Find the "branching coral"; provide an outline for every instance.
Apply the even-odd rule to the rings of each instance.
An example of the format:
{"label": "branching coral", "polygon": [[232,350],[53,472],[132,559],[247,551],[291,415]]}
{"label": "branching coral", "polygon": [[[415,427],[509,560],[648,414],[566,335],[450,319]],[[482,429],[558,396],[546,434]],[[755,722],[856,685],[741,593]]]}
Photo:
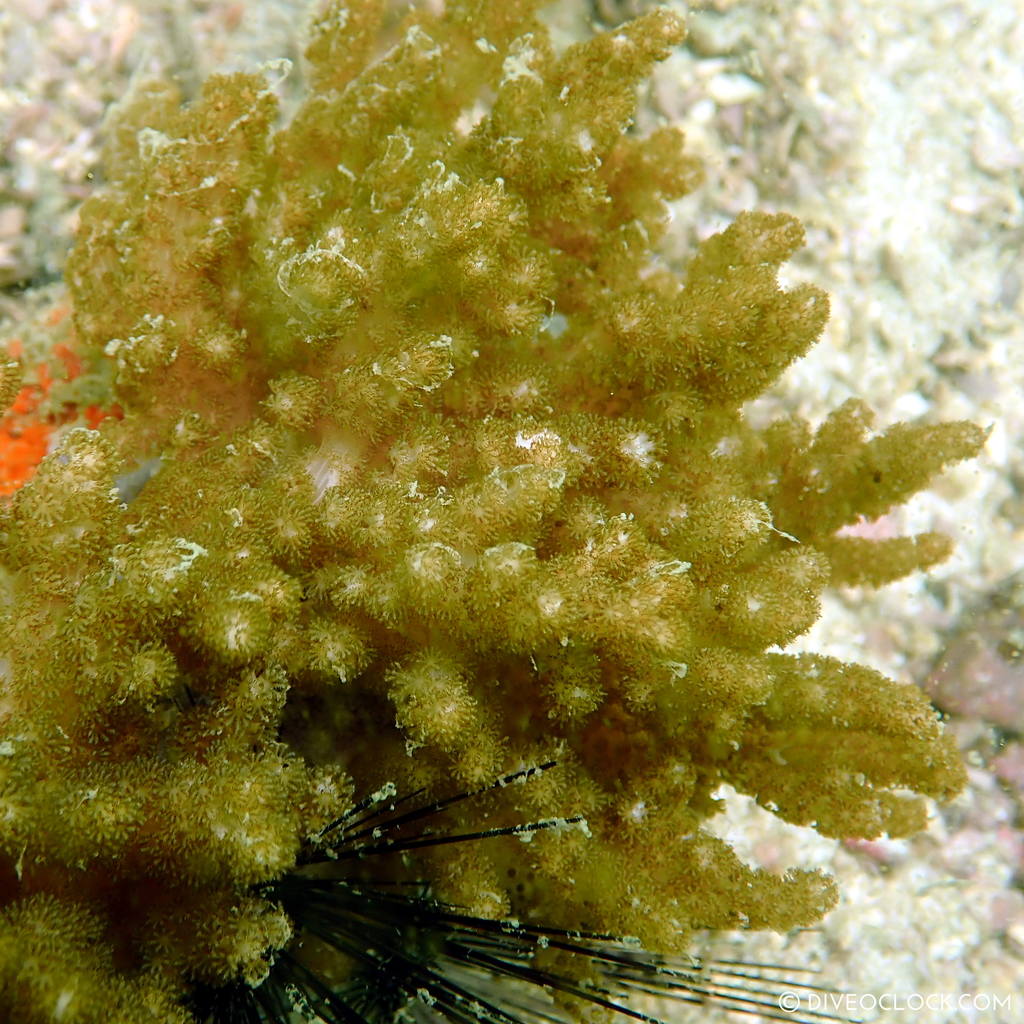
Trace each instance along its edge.
{"label": "branching coral", "polygon": [[[281,907],[252,889],[292,869],[304,844],[360,795],[391,780],[402,790],[479,785],[509,769],[557,758],[559,771],[490,796],[486,811],[525,820],[584,814],[590,828],[425,855],[422,870],[442,896],[484,913],[637,936],[651,948],[680,950],[694,927],[786,927],[814,922],[835,899],[830,880],[812,871],[756,872],[702,828],[725,781],[787,819],[835,836],[909,834],[923,823],[923,796],[949,798],[964,780],[953,746],[920,692],[853,664],[778,651],[814,623],[826,586],[885,583],[943,558],[949,543],[935,534],[878,542],[843,537],[842,527],[881,514],[981,447],[983,432],[971,424],[897,425],[872,437],[864,406],[850,401],[815,430],[797,419],[752,429],[741,410],[819,337],[828,301],[812,286],[779,289],[777,269],[804,241],[789,216],[746,213],[677,268],[658,255],[669,201],[694,188],[699,172],[668,125],[643,138],[630,130],[637,83],[683,38],[681,22],[662,10],[556,53],[531,0],[449,0],[442,15],[419,8],[395,26],[382,0],[328,4],[313,24],[307,99],[278,131],[273,91],[259,74],[215,75],[187,107],[169,84],[147,86],[124,102],[108,136],[107,183],[85,206],[67,273],[81,360],[98,380],[115,367],[111,396],[125,417],[72,433],[3,511],[0,997],[13,1020],[99,1021],[117,999],[118,1021],[182,1021],[191,984],[258,983],[293,927]],[[141,465],[152,475],[129,503],[117,481]]]}

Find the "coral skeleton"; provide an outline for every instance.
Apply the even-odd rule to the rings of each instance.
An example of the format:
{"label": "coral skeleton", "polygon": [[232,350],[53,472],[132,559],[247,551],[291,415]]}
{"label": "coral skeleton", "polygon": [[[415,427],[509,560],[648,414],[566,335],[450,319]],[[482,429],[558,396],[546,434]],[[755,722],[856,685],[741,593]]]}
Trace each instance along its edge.
{"label": "coral skeleton", "polygon": [[[815,427],[794,417],[755,427],[743,410],[821,335],[829,303],[814,286],[779,287],[778,270],[804,243],[803,229],[787,214],[745,213],[678,263],[665,253],[669,203],[695,189],[701,174],[671,124],[640,135],[633,125],[638,85],[684,38],[680,18],[662,9],[559,50],[530,0],[448,0],[395,14],[384,0],[328,0],[311,21],[304,99],[286,120],[263,74],[215,74],[188,104],[168,82],[139,86],[117,106],[108,128],[104,183],[85,204],[66,275],[80,376],[51,384],[51,402],[83,394],[120,414],[70,431],[0,509],[0,1017],[17,1022],[194,1022],[197,992],[257,991],[304,927],[288,889],[329,828],[372,793],[484,791],[444,810],[451,836],[522,824],[520,831],[405,851],[430,895],[421,912],[518,923],[550,988],[540,928],[632,938],[640,947],[679,957],[698,928],[787,929],[819,920],[837,898],[830,878],[797,865],[781,874],[749,866],[705,827],[725,782],[785,820],[836,837],[905,836],[923,827],[927,798],[950,799],[966,778],[954,745],[919,689],[833,657],[785,652],[815,622],[826,587],[885,584],[943,559],[951,542],[935,533],[877,541],[848,535],[847,527],[884,514],[982,446],[985,431],[970,423],[896,424],[873,434],[869,409],[852,399]],[[366,966],[337,948],[317,954],[316,983],[337,992]],[[594,963],[585,956],[572,983],[553,997],[571,1006]],[[527,785],[489,786],[494,779],[553,761]],[[3,396],[12,398],[22,377],[4,369]]]}

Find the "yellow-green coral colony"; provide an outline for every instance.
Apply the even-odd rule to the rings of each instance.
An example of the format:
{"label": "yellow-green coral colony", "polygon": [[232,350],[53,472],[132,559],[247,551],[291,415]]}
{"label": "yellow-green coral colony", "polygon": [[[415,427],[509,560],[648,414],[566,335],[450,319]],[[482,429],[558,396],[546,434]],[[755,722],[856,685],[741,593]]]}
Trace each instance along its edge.
{"label": "yellow-green coral colony", "polygon": [[[684,38],[680,20],[661,10],[557,53],[530,0],[449,0],[440,16],[421,7],[393,25],[384,0],[334,1],[313,22],[306,99],[282,128],[272,90],[259,74],[215,75],[186,107],[170,84],[148,85],[123,103],[108,135],[105,186],[85,204],[67,275],[82,356],[98,380],[109,373],[125,419],[73,432],[2,512],[2,718],[0,722],[0,1016],[13,1021],[183,1022],[192,984],[258,983],[295,925],[257,886],[290,872],[311,837],[384,782],[439,795],[555,758],[558,769],[451,809],[452,827],[582,814],[589,826],[425,851],[417,870],[441,897],[478,914],[637,936],[646,947],[679,952],[695,927],[787,928],[816,921],[835,899],[831,881],[815,871],[758,872],[702,828],[726,782],[788,820],[833,836],[907,835],[924,823],[923,796],[949,798],[964,780],[954,747],[921,693],[854,664],[778,650],[813,624],[826,586],[884,583],[942,559],[950,547],[938,534],[879,541],[843,536],[842,528],[901,503],[947,465],[978,452],[984,433],[972,424],[898,425],[872,436],[866,407],[851,400],[815,428],[791,418],[754,430],[740,411],[820,336],[827,298],[810,285],[780,290],[776,270],[804,241],[789,216],[746,213],[679,267],[658,255],[670,201],[694,189],[699,174],[671,125],[643,137],[630,130],[637,84]],[[116,481],[143,464],[155,471],[127,503]]]}

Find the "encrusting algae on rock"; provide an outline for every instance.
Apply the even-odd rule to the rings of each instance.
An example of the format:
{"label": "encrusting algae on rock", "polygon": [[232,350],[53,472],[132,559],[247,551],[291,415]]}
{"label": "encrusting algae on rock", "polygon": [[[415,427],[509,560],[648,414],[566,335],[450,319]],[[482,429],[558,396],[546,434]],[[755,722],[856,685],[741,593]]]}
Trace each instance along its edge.
{"label": "encrusting algae on rock", "polygon": [[944,558],[950,543],[937,534],[878,541],[843,535],[844,527],[882,514],[982,446],[985,431],[969,423],[894,426],[872,435],[867,408],[851,400],[815,428],[795,418],[754,430],[740,411],[816,341],[827,316],[827,298],[810,285],[780,290],[776,272],[804,240],[789,216],[746,213],[677,268],[658,255],[670,201],[694,189],[700,174],[670,125],[642,138],[629,130],[639,81],[684,38],[681,21],[661,9],[557,53],[530,0],[449,0],[441,14],[422,6],[395,23],[383,0],[327,4],[312,24],[306,99],[282,128],[270,85],[258,74],[215,75],[186,107],[170,84],[144,86],[122,104],[108,134],[105,185],[85,205],[67,276],[84,387],[124,414],[70,433],[1,511],[2,679],[0,694],[0,1013],[9,1021],[190,1021],[194,987],[259,986],[301,926],[266,886],[289,875],[341,815],[384,784],[438,798],[553,759],[558,768],[447,809],[451,833],[574,815],[587,823],[423,850],[414,868],[436,896],[475,916],[636,937],[645,948],[680,953],[695,928],[787,928],[816,921],[836,899],[830,879],[814,871],[755,871],[702,827],[726,782],[785,819],[832,836],[908,835],[924,824],[924,797],[950,798],[965,780],[954,746],[922,693],[861,666],[779,650],[814,623],[825,587],[889,582]]}

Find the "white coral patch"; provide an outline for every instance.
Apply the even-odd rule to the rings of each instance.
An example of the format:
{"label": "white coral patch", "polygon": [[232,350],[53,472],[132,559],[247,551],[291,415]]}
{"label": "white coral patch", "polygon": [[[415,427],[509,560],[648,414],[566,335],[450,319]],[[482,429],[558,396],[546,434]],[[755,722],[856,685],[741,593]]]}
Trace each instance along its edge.
{"label": "white coral patch", "polygon": [[627,436],[625,440],[620,444],[619,449],[621,453],[644,468],[648,468],[656,462],[653,456],[655,448],[654,442],[646,432],[637,432]]}
{"label": "white coral patch", "polygon": [[517,432],[515,440],[516,447],[531,450],[534,446],[539,444],[546,445],[557,445],[561,443],[561,437],[549,429],[545,428],[531,434],[526,434],[521,431]]}

